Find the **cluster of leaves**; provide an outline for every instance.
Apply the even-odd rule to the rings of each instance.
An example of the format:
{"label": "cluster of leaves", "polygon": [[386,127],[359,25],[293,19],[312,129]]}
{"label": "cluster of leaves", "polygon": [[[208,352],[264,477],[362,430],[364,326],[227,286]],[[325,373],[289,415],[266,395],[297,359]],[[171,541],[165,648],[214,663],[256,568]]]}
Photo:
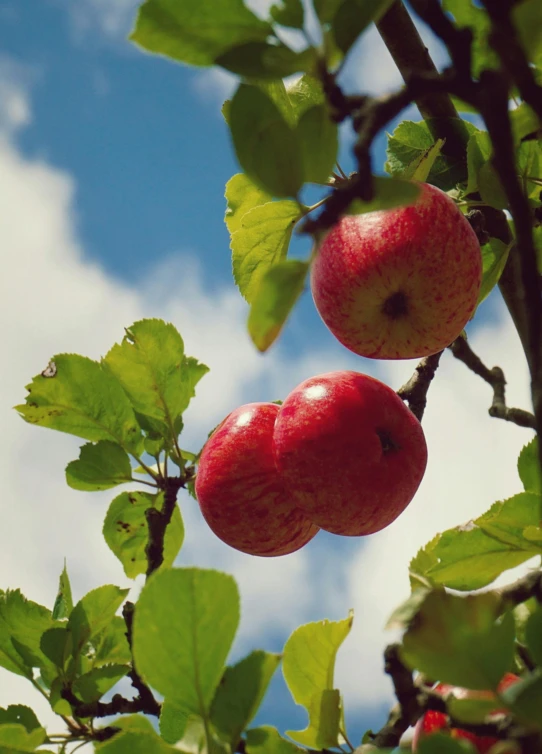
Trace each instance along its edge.
{"label": "cluster of leaves", "polygon": [[[73,717],[79,723],[90,724],[93,718],[75,714],[73,699],[91,706],[129,673],[134,662],[141,677],[164,697],[159,717],[159,735],[148,719],[136,714],[115,721],[114,736],[97,745],[97,751],[115,754],[211,751],[224,754],[235,751],[243,733],[255,715],[282,656],[258,650],[230,666],[224,666],[238,626],[240,616],[238,587],[229,575],[210,570],[164,567],[147,581],[137,602],[131,647],[127,641],[125,620],[116,615],[129,590],[107,585],[90,591],[74,607],[66,568],[61,575],[59,592],[53,611],[25,599],[17,590],[0,594],[0,666],[27,679],[47,697],[54,711],[68,719]],[[333,687],[333,669],[337,650],[350,630],[352,616],[342,621],[308,624],[297,629],[286,643],[282,659],[284,677],[295,701],[307,709],[310,722],[305,730],[288,732],[292,740],[307,746],[321,748],[337,746],[343,721],[340,694]],[[0,752],[43,751],[42,744],[86,740],[86,728],[72,729],[71,735],[48,736],[31,709],[16,705],[0,711]],[[301,751],[295,744],[280,737],[276,729],[266,726],[246,732],[246,751],[292,754]]]}
{"label": "cluster of leaves", "polygon": [[[311,260],[288,259],[288,249],[295,225],[326,198],[309,208],[300,201],[304,184],[336,185],[346,178],[333,173],[339,149],[338,132],[333,111],[324,93],[326,83],[345,63],[345,57],[364,30],[390,7],[390,0],[314,0],[314,11],[318,24],[312,41],[301,0],[284,0],[271,7],[269,20],[262,20],[245,7],[242,0],[207,3],[196,0],[180,4],[172,0],[146,0],[140,9],[132,39],[144,49],[192,66],[218,65],[242,77],[236,92],[223,108],[236,155],[243,172],[228,181],[226,223],[231,236],[233,276],[240,292],[249,304],[248,331],[257,348],[265,352],[276,339],[305,286]],[[365,203],[357,199],[349,211],[355,213],[384,209],[414,201],[417,189],[405,181],[426,180],[452,194],[466,211],[480,204],[498,209],[507,209],[507,199],[492,163],[492,148],[488,134],[464,120],[450,127],[468,129],[468,160],[438,154],[442,146],[434,136],[431,122],[403,122],[388,139],[387,171],[394,180],[377,179],[373,201]],[[535,113],[524,101],[511,114],[519,173],[533,210],[541,207],[540,195],[542,186],[541,140],[534,138],[541,126]],[[498,62],[488,40],[490,25],[486,11],[472,3],[447,0],[444,8],[453,14],[459,26],[471,26],[474,35],[473,74]],[[537,32],[540,13],[538,0],[527,0],[517,6],[513,15],[526,52],[535,65],[540,63],[542,46]],[[480,303],[499,281],[512,245],[492,236],[483,247],[484,275]],[[303,42],[303,49],[295,52],[280,40],[284,28]],[[285,84],[283,78],[301,73],[300,78]],[[542,270],[542,233],[537,236]],[[430,156],[430,171],[419,166]]]}
{"label": "cluster of leaves", "polygon": [[[461,591],[473,591],[492,583],[501,573],[542,553],[540,521],[542,506],[542,480],[537,459],[536,439],[523,448],[518,460],[518,471],[525,490],[507,500],[495,503],[487,512],[473,521],[438,535],[419,552],[410,564],[411,597],[394,611],[387,626],[405,629],[400,654],[406,666],[415,669],[427,677],[456,686],[479,690],[492,690],[499,695],[499,708],[512,714],[519,723],[540,733],[542,729],[539,710],[542,703],[542,607],[535,597],[521,594],[517,601],[496,590],[464,596],[447,592],[444,587]],[[447,709],[456,721],[480,724],[495,707],[495,700],[452,698]],[[499,694],[497,687],[505,672],[521,673],[521,681]]]}

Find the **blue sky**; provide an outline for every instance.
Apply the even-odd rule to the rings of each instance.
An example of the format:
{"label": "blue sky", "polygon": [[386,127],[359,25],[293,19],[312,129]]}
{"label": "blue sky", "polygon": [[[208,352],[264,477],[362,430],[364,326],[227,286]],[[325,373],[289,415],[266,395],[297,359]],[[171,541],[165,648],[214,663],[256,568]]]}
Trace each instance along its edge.
{"label": "blue sky", "polygon": [[[112,493],[90,495],[67,489],[62,475],[65,464],[77,455],[77,441],[23,424],[10,408],[24,397],[23,387],[57,352],[76,351],[97,358],[122,336],[122,328],[143,316],[161,316],[174,322],[186,340],[188,351],[212,367],[187,415],[185,444],[197,448],[210,429],[236,406],[253,400],[281,398],[304,378],[332,369],[351,368],[372,373],[396,388],[411,374],[415,363],[376,363],[354,357],[339,346],[320,321],[307,293],[293,316],[279,345],[263,358],[255,352],[245,332],[246,308],[231,280],[228,238],[224,225],[224,184],[237,170],[219,107],[232,86],[229,77],[210,71],[196,71],[143,54],[124,40],[136,5],[132,0],[22,0],[0,0],[0,191],[4,208],[0,224],[0,245],[4,275],[0,285],[0,307],[7,325],[3,347],[10,369],[4,373],[0,393],[4,434],[1,441],[3,499],[9,500],[0,537],[1,588],[21,586],[26,596],[51,606],[65,555],[77,596],[104,582],[127,584],[121,570],[101,538],[101,525]],[[279,650],[292,630],[303,621],[345,618],[350,607],[356,608],[354,628],[338,658],[337,683],[344,690],[349,731],[356,744],[365,728],[381,726],[392,697],[382,670],[381,649],[394,637],[383,634],[383,623],[397,602],[408,594],[407,562],[438,531],[463,522],[519,489],[514,460],[530,433],[487,418],[490,397],[484,384],[447,356],[433,387],[424,424],[430,451],[429,469],[415,500],[393,527],[364,541],[321,534],[301,552],[275,560],[255,559],[232,551],[209,534],[192,500],[180,499],[188,535],[179,563],[221,568],[236,575],[241,591],[244,618],[234,652],[236,658],[256,647]],[[528,385],[518,342],[497,295],[482,307],[469,332],[487,364],[500,363],[508,376],[510,401],[528,407]],[[374,32],[369,33],[352,55],[347,85],[380,92],[398,84],[400,80]],[[283,729],[304,725],[303,711],[294,709],[278,673],[258,720]],[[34,704],[46,722],[48,713],[21,683],[0,675],[0,704],[23,702]],[[374,156],[377,167],[384,162],[382,137]],[[427,38],[438,59],[443,55]]]}

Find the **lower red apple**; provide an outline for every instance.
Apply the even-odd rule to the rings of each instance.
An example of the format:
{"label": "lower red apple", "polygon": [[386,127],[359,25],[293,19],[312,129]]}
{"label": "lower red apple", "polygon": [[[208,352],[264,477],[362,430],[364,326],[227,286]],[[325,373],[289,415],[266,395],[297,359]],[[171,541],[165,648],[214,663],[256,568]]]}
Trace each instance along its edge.
{"label": "lower red apple", "polygon": [[277,474],[273,456],[273,429],[280,406],[272,403],[253,403],[242,406],[234,411],[221,423],[208,440],[201,454],[196,479],[195,490],[203,516],[214,533],[227,544],[245,553],[262,556],[275,556],[289,554],[301,548],[317,534],[318,528],[298,508]]}
{"label": "lower red apple", "polygon": [[482,274],[482,258],[476,234],[451,198],[434,186],[421,183],[419,196],[413,204],[392,209],[342,217],[323,238],[311,270],[311,286],[315,305],[324,323],[344,346],[362,356],[383,359],[407,359],[433,354],[449,345],[461,332],[476,309]]}
{"label": "lower red apple", "polygon": [[355,536],[372,534],[388,526],[400,515],[412,499],[423,477],[427,460],[427,448],[421,424],[392,389],[374,378],[354,371],[336,371],[308,379],[290,393],[279,410],[274,431],[275,458],[279,474],[295,503],[309,519],[326,531],[337,534]]}
{"label": "lower red apple", "polygon": [[[461,738],[469,740],[480,754],[485,754],[498,742],[497,738],[489,736],[479,736],[469,731],[459,728],[451,728],[448,716],[441,712],[430,710],[419,719],[415,727],[411,750],[416,753],[420,739],[433,733],[449,733],[452,737]],[[476,691],[455,687],[448,684],[440,683],[435,686],[434,690],[444,695],[451,693],[458,699],[488,699],[497,698],[491,691]],[[513,673],[506,673],[500,683],[498,689],[500,693],[521,679]],[[500,711],[495,709],[495,713]]]}

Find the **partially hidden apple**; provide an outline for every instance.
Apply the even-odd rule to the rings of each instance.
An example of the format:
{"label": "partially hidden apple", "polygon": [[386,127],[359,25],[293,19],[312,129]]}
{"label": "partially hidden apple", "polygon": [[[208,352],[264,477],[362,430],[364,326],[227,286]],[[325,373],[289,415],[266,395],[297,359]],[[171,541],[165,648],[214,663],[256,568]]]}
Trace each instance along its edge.
{"label": "partially hidden apple", "polygon": [[278,472],[296,505],[319,527],[331,533],[355,536],[372,534],[386,527],[396,519],[411,501],[423,477],[427,460],[427,448],[421,424],[392,389],[374,378],[354,371],[335,371],[311,378],[303,382],[289,394],[279,410],[274,431],[274,448]]}
{"label": "partially hidden apple", "polygon": [[[460,728],[451,728],[448,716],[441,712],[430,710],[419,719],[415,727],[412,745],[412,751],[417,752],[420,739],[434,733],[449,733],[451,737],[468,739],[480,754],[485,754],[500,740],[490,736],[481,736]],[[433,689],[444,696],[452,692],[457,699],[497,699],[491,691],[475,691],[457,687],[439,682]],[[497,689],[501,692],[520,680],[518,676],[512,673],[505,673]],[[495,709],[494,715],[498,713],[499,709]]]}
{"label": "partially hidden apple", "polygon": [[311,286],[315,305],[323,321],[341,343],[356,354],[378,359],[404,359],[421,357],[435,353],[449,345],[461,332],[475,311],[481,283],[482,260],[479,242],[468,222],[451,198],[433,185],[420,184],[421,192],[414,204],[392,209],[344,217],[323,237],[311,270]]}
{"label": "partially hidden apple", "polygon": [[209,438],[201,454],[195,486],[196,495],[203,515],[211,530],[224,542],[242,552],[262,556],[284,555],[298,550],[314,537],[318,529],[297,507],[277,474],[273,454],[273,430],[279,406],[272,403],[253,403],[239,407],[224,420]]}

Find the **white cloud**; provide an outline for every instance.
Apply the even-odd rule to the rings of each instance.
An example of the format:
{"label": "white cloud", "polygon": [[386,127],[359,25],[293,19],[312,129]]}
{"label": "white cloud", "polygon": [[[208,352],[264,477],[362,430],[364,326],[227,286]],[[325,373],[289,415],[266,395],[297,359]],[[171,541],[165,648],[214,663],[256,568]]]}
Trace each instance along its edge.
{"label": "white cloud", "polygon": [[137,8],[141,4],[141,0],[83,0],[76,3],[69,3],[69,11],[72,17],[76,30],[81,33],[97,29],[107,36],[115,38],[127,36],[133,24]]}
{"label": "white cloud", "polygon": [[30,67],[17,63],[13,60],[4,56],[0,56],[0,132],[7,133],[13,133],[28,124],[31,119],[31,110],[29,98],[29,90],[36,76],[34,72]]}
{"label": "white cloud", "polygon": [[[375,26],[373,24],[362,36],[350,53],[344,70],[341,76],[347,90],[351,90],[376,95],[395,90],[404,83],[401,75],[388,50]],[[416,20],[416,24],[431,57],[439,69],[447,62],[448,58],[447,52],[442,44],[425,25]]]}

